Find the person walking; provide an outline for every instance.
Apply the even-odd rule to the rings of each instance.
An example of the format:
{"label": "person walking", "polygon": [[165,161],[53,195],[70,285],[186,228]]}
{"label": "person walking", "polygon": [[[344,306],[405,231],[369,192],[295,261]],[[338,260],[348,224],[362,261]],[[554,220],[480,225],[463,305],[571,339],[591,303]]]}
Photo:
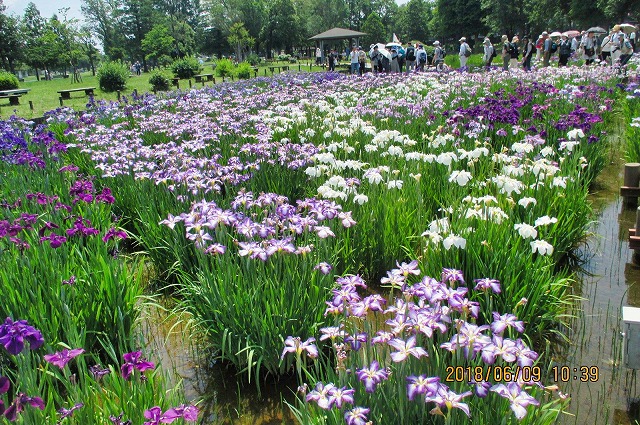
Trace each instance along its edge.
{"label": "person walking", "polygon": [[496,55],[495,49],[491,42],[489,38],[485,38],[483,42],[483,48],[484,52],[483,57],[483,61],[485,65],[486,70],[489,70],[491,66],[493,59]]}
{"label": "person walking", "polygon": [[510,44],[510,68],[514,69],[518,67],[518,60],[520,52],[519,53],[519,48],[518,44],[519,42],[519,38],[518,36],[514,36]]}
{"label": "person walking", "polygon": [[444,51],[440,44],[440,42],[436,40],[433,44],[434,48],[434,55],[432,60],[432,64],[436,67],[436,71],[440,72],[444,70]]}
{"label": "person walking", "polygon": [[510,52],[510,44],[508,40],[508,36],[506,35],[502,35],[501,39],[502,45],[501,57],[503,61],[503,71],[508,71],[509,67],[510,57],[511,59]]}
{"label": "person walking", "polygon": [[315,52],[316,60],[316,64],[319,65],[322,63],[322,52],[320,48],[318,47],[317,47]]}
{"label": "person walking", "polygon": [[353,76],[359,72],[359,67],[358,52],[355,46],[353,46],[350,55],[350,72]]}
{"label": "person walking", "polygon": [[543,56],[544,44],[545,39],[543,34],[540,34],[537,40],[535,45],[536,49],[536,62],[540,62]]}
{"label": "person walking", "polygon": [[568,39],[568,35],[562,34],[559,49],[559,58],[558,67],[566,67],[568,63],[569,58],[572,52],[571,47],[571,43]]}
{"label": "person walking", "polygon": [[466,43],[466,37],[462,37],[459,39],[460,45],[459,51],[460,65],[460,70],[463,71],[467,70],[467,61],[468,59],[471,55],[471,50],[470,46]]}
{"label": "person walking", "polygon": [[593,32],[589,32],[586,36],[583,36],[581,42],[581,46],[584,52],[585,65],[590,65],[594,63],[596,55],[596,46]]}
{"label": "person walking", "polygon": [[525,71],[531,71],[531,63],[533,55],[536,50],[535,46],[528,36],[523,37],[523,57],[522,66]]}
{"label": "person walking", "polygon": [[331,49],[331,50],[328,56],[328,71],[331,72],[335,72],[337,56],[337,51],[336,53],[335,49]]}
{"label": "person walking", "polygon": [[405,58],[406,52],[405,50],[401,45],[396,47],[396,48],[398,55],[398,62],[399,72],[402,73],[406,60]]}
{"label": "person walking", "polygon": [[[420,44],[419,43],[417,51],[416,49],[417,67],[417,71],[419,71],[423,72],[426,64],[427,62],[427,54],[422,44]],[[439,41],[435,41],[437,42],[433,42],[435,47],[436,43],[439,45]]]}
{"label": "person walking", "polygon": [[405,73],[407,74],[411,71],[415,72],[416,66],[416,52],[415,48],[411,43],[407,43],[407,46],[405,50],[405,56],[406,66]]}
{"label": "person walking", "polygon": [[624,34],[621,30],[620,25],[615,25],[612,29],[610,42],[612,43],[611,57],[612,65],[615,65],[618,61],[622,53],[621,51],[622,45],[623,40],[624,42]]}
{"label": "person walking", "polygon": [[557,46],[554,40],[545,33],[547,32],[543,32],[544,37],[545,36],[543,56],[543,67],[548,67],[550,64],[550,59],[557,49]]}
{"label": "person walking", "polygon": [[366,54],[360,45],[359,47],[358,45],[358,53],[359,71],[359,75],[362,77],[365,71],[366,59]]}
{"label": "person walking", "polygon": [[379,72],[380,72],[380,66],[379,68],[380,60],[380,55],[379,49],[377,45],[373,45],[371,49],[369,54],[371,63],[372,71],[375,74]]}

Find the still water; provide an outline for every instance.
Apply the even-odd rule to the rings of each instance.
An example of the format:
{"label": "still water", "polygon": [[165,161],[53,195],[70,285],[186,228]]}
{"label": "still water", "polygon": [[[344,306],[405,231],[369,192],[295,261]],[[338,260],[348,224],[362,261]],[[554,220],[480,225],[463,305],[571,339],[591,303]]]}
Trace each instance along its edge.
{"label": "still water", "polygon": [[[633,252],[627,247],[628,229],[635,226],[636,208],[626,207],[618,194],[622,179],[623,163],[615,159],[599,178],[591,198],[597,214],[591,227],[592,233],[586,245],[579,254],[586,262],[576,280],[575,294],[582,298],[572,313],[575,317],[569,336],[569,345],[558,350],[559,354],[554,358],[556,366],[569,366],[569,383],[558,382],[563,392],[571,394],[567,411],[558,420],[561,425],[577,424],[583,425],[598,424],[640,425],[640,395],[635,372],[625,368],[622,362],[621,310],[623,305],[640,307],[640,267],[633,263]],[[261,425],[294,424],[284,401],[293,402],[294,382],[265,383],[259,394],[254,384],[241,386],[232,371],[210,360],[213,356],[198,349],[192,330],[188,328],[188,318],[178,321],[163,310],[154,308],[147,310],[146,333],[151,356],[161,360],[163,366],[175,382],[181,382],[188,400],[203,400],[200,406],[205,413],[205,424]],[[597,382],[581,383],[574,369],[580,370],[582,366],[597,367],[598,377]]]}
{"label": "still water", "polygon": [[[563,355],[556,358],[558,366],[570,366],[570,383],[558,383],[564,391],[570,394],[571,399],[567,413],[562,415],[559,422],[565,424],[637,424],[640,416],[638,411],[640,396],[635,372],[625,368],[622,362],[622,331],[621,314],[622,306],[640,307],[640,267],[633,262],[633,251],[628,248],[628,229],[635,227],[636,208],[626,206],[618,194],[622,181],[623,161],[616,160],[601,174],[591,197],[594,207],[598,213],[591,227],[592,234],[582,253],[587,262],[576,286],[576,294],[584,298],[576,307],[573,329],[569,336],[570,343]],[[575,367],[579,371],[582,366],[597,366],[598,381],[585,383],[573,379]]]}

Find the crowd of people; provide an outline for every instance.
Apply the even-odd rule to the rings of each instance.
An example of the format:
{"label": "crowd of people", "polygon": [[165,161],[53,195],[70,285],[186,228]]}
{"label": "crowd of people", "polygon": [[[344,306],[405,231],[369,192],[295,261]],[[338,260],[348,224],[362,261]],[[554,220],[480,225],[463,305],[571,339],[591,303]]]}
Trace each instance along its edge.
{"label": "crowd of people", "polygon": [[[484,38],[482,45],[482,60],[486,69],[490,69],[494,64],[494,59],[499,56],[496,64],[506,71],[518,67],[530,72],[534,63],[539,67],[548,67],[557,60],[557,67],[567,67],[570,59],[583,59],[586,66],[596,63],[611,65],[625,65],[636,49],[635,32],[624,33],[619,25],[615,25],[608,34],[593,31],[554,33],[542,32],[536,40],[526,36],[521,39],[516,35],[509,40],[508,35],[503,35],[499,43],[493,44],[489,38]],[[407,73],[425,70],[427,64],[434,66],[436,70],[441,71],[447,68],[444,62],[446,51],[438,40],[433,45],[433,51],[428,54],[424,46],[418,43],[390,43],[386,45],[371,45],[368,53],[360,46],[354,46],[344,53],[350,64],[350,73],[362,75],[366,71],[367,60],[371,65],[371,72],[376,73]],[[467,70],[467,62],[473,51],[465,37],[460,37],[458,53],[461,70]],[[335,71],[337,63],[342,56],[333,48],[327,56],[329,71]],[[317,49],[317,60],[321,61],[319,49]]]}

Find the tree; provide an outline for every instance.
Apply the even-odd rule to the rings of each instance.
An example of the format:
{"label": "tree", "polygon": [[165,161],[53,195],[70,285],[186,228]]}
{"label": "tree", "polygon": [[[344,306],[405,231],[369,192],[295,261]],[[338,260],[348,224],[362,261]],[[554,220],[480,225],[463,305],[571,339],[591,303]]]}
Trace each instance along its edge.
{"label": "tree", "polygon": [[399,17],[398,22],[400,23],[402,39],[407,41],[414,40],[427,41],[429,37],[429,23],[433,16],[432,4],[428,3],[424,0],[411,0],[398,11]]}
{"label": "tree", "polygon": [[249,35],[249,33],[242,22],[238,22],[231,26],[227,39],[230,45],[234,47],[236,54],[236,58],[238,62],[242,61],[244,58],[244,53],[246,48],[250,49],[254,45],[255,39]]}
{"label": "tree", "polygon": [[122,59],[126,58],[126,51],[124,47],[127,43],[123,33],[120,29],[120,15],[118,10],[119,4],[119,0],[82,0],[83,2],[81,9],[94,34],[102,44],[105,54],[113,60]]}
{"label": "tree", "polygon": [[486,34],[486,28],[482,20],[484,14],[481,9],[480,0],[437,0],[437,17],[436,21],[438,38],[447,43],[457,45],[457,40],[462,36],[468,36],[482,34]]}
{"label": "tree", "polygon": [[175,40],[171,35],[168,27],[164,24],[156,24],[145,36],[142,42],[142,50],[145,54],[145,59],[157,63],[160,58],[164,56],[171,56]]}
{"label": "tree", "polygon": [[122,30],[124,32],[127,42],[127,50],[132,62],[141,59],[144,71],[148,70],[145,55],[142,50],[142,42],[146,35],[151,29],[156,18],[152,0],[123,0],[122,10],[120,10]]}
{"label": "tree", "polygon": [[5,8],[1,0],[0,1],[0,61],[3,68],[11,72],[15,72],[15,65],[17,61],[21,60],[24,46],[21,40],[20,31],[20,24],[17,18],[12,16],[8,16],[4,14]]}
{"label": "tree", "polygon": [[362,32],[368,33],[363,38],[362,44],[365,46],[370,46],[368,45],[381,42],[385,42],[388,37],[387,32],[384,26],[380,17],[375,12],[371,12],[365,21],[362,27]]}
{"label": "tree", "polygon": [[284,48],[287,53],[291,53],[293,45],[300,39],[301,26],[293,4],[291,0],[275,0],[268,10],[266,22],[261,31],[261,37],[265,42],[267,46],[267,54],[270,58],[272,49],[280,49]]}
{"label": "tree", "polygon": [[83,26],[78,34],[79,43],[84,54],[86,56],[92,71],[92,75],[95,76],[96,74],[96,63],[98,56],[99,51],[95,46],[90,30],[87,26]]}
{"label": "tree", "polygon": [[481,9],[484,14],[482,20],[487,27],[495,34],[502,34],[513,35],[518,34],[522,35],[526,28],[527,17],[521,0],[481,0]]}

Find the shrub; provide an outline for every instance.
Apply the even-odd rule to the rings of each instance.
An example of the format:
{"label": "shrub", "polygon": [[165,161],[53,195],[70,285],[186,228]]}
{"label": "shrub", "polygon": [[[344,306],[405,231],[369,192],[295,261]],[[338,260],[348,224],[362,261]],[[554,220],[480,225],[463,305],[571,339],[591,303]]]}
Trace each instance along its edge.
{"label": "shrub", "polygon": [[19,83],[17,78],[14,74],[4,71],[0,71],[0,90],[6,90],[17,89]]}
{"label": "shrub", "polygon": [[159,57],[157,61],[158,65],[165,68],[170,67],[173,62],[173,58],[167,55],[163,55]]}
{"label": "shrub", "polygon": [[198,60],[194,57],[190,57],[177,60],[172,65],[172,70],[175,76],[181,79],[187,79],[192,77],[200,72],[202,68]]}
{"label": "shrub", "polygon": [[216,75],[222,77],[226,77],[232,75],[234,66],[231,60],[227,59],[221,59],[216,62],[215,71]]}
{"label": "shrub", "polygon": [[121,91],[126,89],[126,82],[130,75],[130,70],[125,64],[120,61],[115,61],[113,62],[106,62],[101,65],[97,72],[100,89],[105,92]]}
{"label": "shrub", "polygon": [[255,53],[252,53],[247,56],[246,61],[247,62],[251,65],[253,66],[257,66],[261,62],[261,58]]}
{"label": "shrub", "polygon": [[252,67],[251,66],[248,62],[241,62],[237,67],[235,71],[236,75],[239,79],[248,79],[250,78],[253,71]]}
{"label": "shrub", "polygon": [[169,90],[170,86],[170,82],[167,75],[160,71],[154,71],[151,76],[149,80],[153,91],[164,91]]}

